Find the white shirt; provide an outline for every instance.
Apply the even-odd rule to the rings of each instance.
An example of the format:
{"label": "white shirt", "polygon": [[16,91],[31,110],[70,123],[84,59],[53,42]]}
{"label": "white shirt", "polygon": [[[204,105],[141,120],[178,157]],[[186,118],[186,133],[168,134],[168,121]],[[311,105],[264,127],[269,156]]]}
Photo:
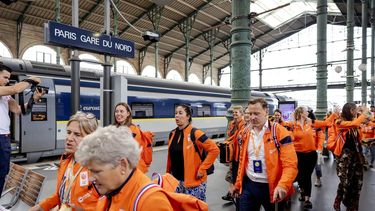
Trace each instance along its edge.
{"label": "white shirt", "polygon": [[0,134],[9,134],[10,132],[9,128],[10,126],[9,108],[9,104],[8,103],[11,98],[12,97],[8,95],[6,96],[0,96]]}
{"label": "white shirt", "polygon": [[[268,178],[266,170],[265,156],[264,151],[264,144],[263,137],[265,132],[268,128],[268,119],[259,133],[258,135],[253,128],[252,130],[251,128],[251,134],[249,139],[247,152],[248,154],[248,164],[246,168],[246,174],[252,181],[262,183],[268,183]],[[254,170],[253,161],[255,160],[260,160],[261,162],[262,169],[262,173],[255,173]],[[256,150],[259,146],[260,148],[258,158],[255,154],[254,147]]]}

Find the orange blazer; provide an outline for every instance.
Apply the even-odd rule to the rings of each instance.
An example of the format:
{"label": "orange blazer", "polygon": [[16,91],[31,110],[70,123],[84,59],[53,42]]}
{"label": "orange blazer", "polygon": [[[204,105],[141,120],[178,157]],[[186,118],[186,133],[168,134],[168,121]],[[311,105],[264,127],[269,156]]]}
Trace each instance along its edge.
{"label": "orange blazer", "polygon": [[[293,183],[297,175],[297,156],[290,136],[287,130],[281,125],[277,124],[276,129],[277,139],[280,144],[280,154],[278,151],[272,137],[271,126],[266,130],[263,137],[265,157],[267,175],[271,202],[274,202],[273,195],[274,191],[276,187],[280,187],[287,190],[287,196],[290,196],[294,191],[293,187]],[[248,155],[248,148],[249,140],[250,136],[246,136],[244,141],[240,156],[239,166],[237,179],[234,187],[242,193],[242,185],[243,177],[246,176],[246,168],[249,162]]]}
{"label": "orange blazer", "polygon": [[[89,182],[90,172],[86,167],[83,167],[81,171],[75,180],[71,190],[71,203],[75,205],[83,208],[89,211],[94,211],[98,200],[99,199],[99,195],[91,182]],[[61,185],[62,179],[69,164],[74,157],[71,155],[62,155],[60,162],[60,166],[57,173],[57,180],[56,191],[53,195],[46,199],[42,201],[39,205],[45,210],[49,210],[57,206],[61,206],[60,196],[59,190]],[[75,163],[73,170],[73,174],[75,174],[81,166],[79,163]]]}
{"label": "orange blazer", "polygon": [[[203,131],[197,129],[195,133],[196,140],[195,141],[201,155],[204,149],[207,153],[208,152],[207,156],[203,162],[196,151],[192,142],[190,139],[190,133],[192,129],[192,125],[189,125],[182,131],[184,136],[183,145],[183,149],[184,169],[185,167],[184,176],[184,185],[189,188],[198,186],[207,180],[207,175],[206,171],[214,162],[220,152],[217,146],[214,141],[208,138]],[[169,153],[168,149],[167,164],[166,172],[171,174],[171,162]],[[168,146],[170,146],[174,136],[176,130],[172,130]],[[198,172],[203,173],[203,177],[199,179],[196,178]]]}
{"label": "orange blazer", "polygon": [[[142,139],[142,138],[139,127],[135,126],[137,125],[132,124],[129,128],[133,134],[134,139],[138,142],[140,146],[144,149],[147,147],[145,142]],[[147,173],[149,167],[142,158],[143,158],[143,152],[142,150],[140,157],[138,164],[137,163],[137,168],[141,170],[143,173]]]}
{"label": "orange blazer", "polygon": [[[130,178],[117,194],[113,195],[109,200],[106,195],[100,198],[97,204],[96,211],[111,211],[128,210],[132,211],[134,207],[134,203],[139,193],[145,185],[151,183],[151,180],[138,169],[135,169],[130,177]],[[146,191],[140,198],[137,210],[141,211],[145,210],[166,211],[172,211],[173,209],[167,197],[164,193],[160,192],[155,192],[150,195],[151,191]]]}

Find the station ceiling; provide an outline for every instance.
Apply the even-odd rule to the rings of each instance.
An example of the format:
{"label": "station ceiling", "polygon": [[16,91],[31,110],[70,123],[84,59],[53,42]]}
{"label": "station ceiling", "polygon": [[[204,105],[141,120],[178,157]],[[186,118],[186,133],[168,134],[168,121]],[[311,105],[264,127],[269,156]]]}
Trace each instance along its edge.
{"label": "station ceiling", "polygon": [[[210,51],[204,35],[208,29],[218,29],[214,43],[214,67],[220,69],[229,65],[229,54],[227,49],[230,39],[230,24],[226,24],[231,17],[231,0],[225,0],[113,0],[118,6],[124,17],[138,29],[142,31],[153,30],[153,25],[150,19],[156,7],[164,4],[160,21],[159,31],[162,37],[159,43],[159,54],[163,57],[170,57],[185,60],[185,46],[184,37],[179,26],[185,21],[195,16],[195,20],[190,35],[190,52],[189,56],[196,64],[207,65],[210,60]],[[293,34],[307,27],[316,23],[316,1],[310,0],[253,0],[249,9],[256,17],[252,19],[253,46],[252,53],[256,52]],[[7,5],[0,3],[0,17],[15,21],[22,19],[24,23],[42,27],[49,20],[54,20],[56,0],[18,0],[17,2]],[[79,0],[79,7],[80,27],[95,32],[103,32],[104,0]],[[154,45],[142,39],[141,34],[127,24],[124,20],[119,17],[118,22],[118,34],[121,38],[134,41],[137,51],[154,52]],[[328,0],[329,4],[328,23],[341,25],[346,24],[346,19],[341,15],[345,12],[345,0]],[[71,0],[61,0],[61,22],[65,24],[71,24]],[[257,16],[256,13],[260,13],[285,4],[290,2],[288,6]]]}

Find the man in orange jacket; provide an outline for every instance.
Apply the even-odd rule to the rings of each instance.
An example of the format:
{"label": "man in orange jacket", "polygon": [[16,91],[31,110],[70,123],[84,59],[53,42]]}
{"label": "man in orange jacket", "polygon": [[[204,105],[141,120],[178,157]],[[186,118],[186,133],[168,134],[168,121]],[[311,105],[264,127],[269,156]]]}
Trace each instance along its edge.
{"label": "man in orange jacket", "polygon": [[[278,124],[271,124],[268,120],[268,103],[262,98],[249,100],[248,110],[250,115],[251,126],[251,130],[246,137],[244,137],[241,149],[238,174],[236,182],[233,191],[234,195],[241,193],[240,200],[240,210],[259,210],[262,205],[266,211],[275,210],[275,202],[281,202],[293,193],[293,189],[292,185],[297,173],[297,158],[291,138],[287,130],[282,126]],[[279,203],[279,210],[283,209],[283,203]],[[272,137],[276,136],[276,140]]]}

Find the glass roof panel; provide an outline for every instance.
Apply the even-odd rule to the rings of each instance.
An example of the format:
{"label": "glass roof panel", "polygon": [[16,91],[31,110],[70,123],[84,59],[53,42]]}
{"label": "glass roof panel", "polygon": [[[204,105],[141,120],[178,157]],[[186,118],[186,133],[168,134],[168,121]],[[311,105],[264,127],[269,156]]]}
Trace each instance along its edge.
{"label": "glass roof panel", "polygon": [[[250,4],[250,11],[252,12],[261,13],[270,10],[273,10],[271,11],[258,16],[257,19],[261,21],[266,24],[272,28],[277,28],[286,23],[298,17],[307,13],[310,14],[316,14],[317,0],[254,0],[254,2]],[[332,0],[328,0],[328,14],[341,14],[340,11],[336,5]],[[290,3],[289,5],[276,10],[271,9],[278,7]]]}

